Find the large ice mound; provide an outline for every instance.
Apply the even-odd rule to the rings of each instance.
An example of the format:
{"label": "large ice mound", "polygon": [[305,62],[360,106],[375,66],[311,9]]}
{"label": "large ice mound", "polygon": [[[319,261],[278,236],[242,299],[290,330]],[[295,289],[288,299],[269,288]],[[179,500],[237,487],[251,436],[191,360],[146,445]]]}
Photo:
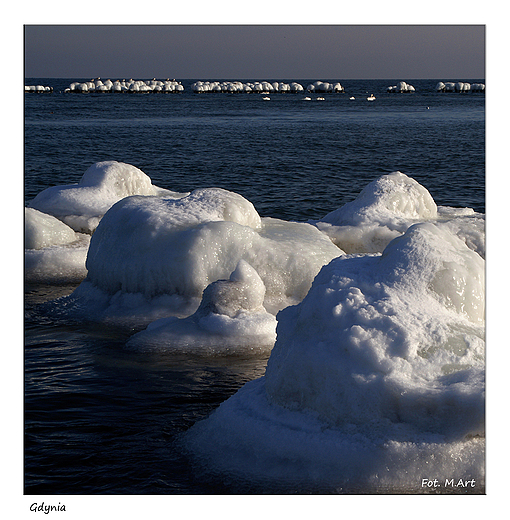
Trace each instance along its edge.
{"label": "large ice mound", "polygon": [[171,318],[162,318],[151,323],[146,330],[135,334],[127,343],[127,347],[147,350],[170,351],[215,354],[227,354],[242,352],[265,352],[271,349],[276,339],[276,317],[267,312],[263,306],[265,291],[265,286],[255,269],[242,259],[228,280],[219,280],[212,283],[204,290],[200,306],[193,315],[185,319]]}
{"label": "large ice mound", "polygon": [[423,478],[453,479],[475,479],[478,487],[484,484],[484,260],[448,230],[430,223],[413,225],[403,236],[392,240],[382,255],[340,256],[321,269],[304,301],[278,313],[277,340],[271,354],[265,376],[247,384],[208,418],[187,431],[184,442],[207,471],[251,482],[272,480],[278,485],[299,485],[301,490],[318,486],[332,490],[381,489],[419,493]]}
{"label": "large ice mound", "polygon": [[388,243],[394,238],[404,233],[410,225],[437,217],[437,207],[428,190],[413,179],[400,172],[396,172],[380,177],[367,185],[355,200],[328,214],[316,223],[317,227],[329,236],[331,240],[347,253],[363,253],[382,252]]}
{"label": "large ice mound", "polygon": [[185,195],[169,191],[153,185],[150,178],[143,172],[134,166],[116,161],[105,161],[95,163],[86,170],[78,184],[57,186],[53,186],[42,191],[31,201],[29,206],[42,212],[55,216],[76,231],[90,233],[94,231],[102,217],[113,204],[126,197],[132,195],[163,196],[180,198]]}
{"label": "large ice mound", "polygon": [[428,223],[412,226],[405,235],[392,241],[381,256],[340,258],[328,265],[317,277],[310,292],[300,306],[287,309],[279,315],[278,340],[266,370],[266,388],[271,400],[291,408],[314,410],[321,419],[331,424],[360,423],[376,419],[412,424],[426,431],[462,436],[482,433],[484,416],[482,379],[484,362],[484,261],[453,235]]}
{"label": "large ice mound", "polygon": [[185,318],[197,309],[204,289],[214,281],[228,279],[241,260],[245,260],[258,273],[265,287],[264,307],[274,314],[283,307],[301,300],[307,293],[315,276],[323,265],[343,252],[311,224],[294,223],[268,218],[261,219],[251,203],[238,194],[217,188],[197,190],[180,199],[136,196],[128,197],[115,204],[104,216],[92,237],[86,264],[88,276],[72,296],[88,307],[87,316],[92,319],[100,319],[128,313],[155,317],[148,307],[161,309],[160,317],[172,315]]}

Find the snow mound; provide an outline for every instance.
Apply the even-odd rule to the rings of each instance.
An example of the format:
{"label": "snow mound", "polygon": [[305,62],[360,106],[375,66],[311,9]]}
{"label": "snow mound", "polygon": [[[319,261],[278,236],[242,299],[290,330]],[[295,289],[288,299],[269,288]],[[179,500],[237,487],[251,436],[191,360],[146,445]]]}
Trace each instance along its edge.
{"label": "snow mound", "polygon": [[375,419],[412,424],[429,431],[474,435],[483,432],[484,409],[483,404],[484,330],[484,261],[455,236],[428,223],[413,226],[403,236],[393,240],[380,257],[340,258],[325,267],[317,277],[310,292],[300,306],[287,309],[279,315],[278,340],[266,372],[266,388],[272,400],[287,407],[314,410],[324,420],[331,424],[368,422]]}
{"label": "snow mound", "polygon": [[168,350],[212,354],[216,353],[227,354],[242,352],[263,352],[271,349],[276,338],[276,317],[267,312],[263,306],[265,291],[265,286],[255,270],[246,261],[241,260],[231,275],[229,280],[219,280],[209,285],[204,291],[200,306],[193,315],[185,319],[165,318],[152,322],[146,330],[134,335],[127,343],[127,347],[145,350]]}
{"label": "snow mound", "polygon": [[105,161],[93,164],[84,174],[78,184],[58,186],[53,186],[42,191],[31,201],[30,207],[56,217],[77,231],[92,234],[102,217],[114,203],[130,195],[171,196],[178,198],[184,195],[159,188],[153,185],[150,178],[139,169],[131,165],[115,161]]}
{"label": "snow mound", "polygon": [[330,237],[332,241],[347,253],[363,253],[382,252],[388,243],[394,238],[404,233],[409,226],[421,221],[437,218],[437,207],[429,192],[415,180],[400,172],[396,172],[380,177],[367,185],[355,200],[328,214],[314,225]]}
{"label": "snow mound", "polygon": [[182,318],[190,315],[197,309],[204,290],[211,282],[228,279],[242,259],[256,270],[265,287],[264,307],[273,314],[287,305],[300,301],[307,293],[315,276],[323,265],[342,253],[327,237],[310,224],[292,223],[270,218],[261,219],[252,204],[240,195],[218,188],[195,190],[188,196],[178,199],[133,196],[121,200],[106,213],[92,237],[86,264],[88,277],[75,292],[73,297],[86,303],[89,318],[102,319],[107,316],[121,315],[126,312],[143,320],[155,317],[148,307],[161,307],[161,317],[176,316]]}
{"label": "snow mound", "polygon": [[25,238],[24,236],[25,249],[40,249],[51,246],[69,244],[78,240],[78,235],[71,228],[53,216],[45,214],[32,208],[25,208],[25,215],[24,224]]}
{"label": "snow mound", "polygon": [[77,233],[53,216],[42,213],[32,208],[25,208],[25,257],[24,273],[25,281],[31,283],[58,283],[81,282],[86,276],[85,261],[90,240],[90,236]]}

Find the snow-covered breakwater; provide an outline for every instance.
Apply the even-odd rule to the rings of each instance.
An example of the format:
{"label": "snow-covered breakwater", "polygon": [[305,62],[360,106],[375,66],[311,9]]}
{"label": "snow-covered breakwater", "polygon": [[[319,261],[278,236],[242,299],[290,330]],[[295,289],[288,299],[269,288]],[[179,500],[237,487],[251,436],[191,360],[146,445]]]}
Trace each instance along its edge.
{"label": "snow-covered breakwater", "polygon": [[[267,81],[199,80],[186,87],[195,93],[256,93],[261,94],[284,93],[315,93],[319,94],[332,93],[344,93],[345,89],[339,81],[317,81],[304,85],[296,81],[287,82],[279,81]],[[130,79],[114,80],[97,78],[89,81],[73,81],[68,88],[63,89],[65,93],[183,93],[186,88],[181,81],[166,79],[139,80]],[[428,90],[440,93],[447,92],[455,92],[464,93],[471,92],[480,93],[485,91],[485,84],[481,83],[455,82],[440,82],[425,89],[421,86],[420,91]],[[404,81],[401,81],[386,88],[386,93],[411,93],[416,91],[414,86]],[[53,87],[38,85],[25,85],[25,93],[43,93],[53,92]]]}
{"label": "snow-covered breakwater", "polygon": [[[274,82],[262,81],[248,82],[244,83],[240,81],[197,81],[190,86],[194,92],[199,93],[260,93],[264,94],[277,93],[300,93],[306,91],[300,83],[294,82],[287,83],[283,82]],[[319,81],[315,82],[310,84],[306,88],[307,92],[328,93],[339,93],[345,91],[339,82],[332,83]]]}
{"label": "snow-covered breakwater", "polygon": [[[264,81],[243,82],[239,81],[196,81],[191,86],[191,90],[196,93],[259,93],[263,94],[272,93],[299,93],[305,91],[319,93],[340,93],[345,91],[340,82],[330,82],[316,81],[310,84],[305,88],[300,83],[293,81],[288,83],[279,81],[268,82]],[[68,93],[176,93],[183,92],[185,88],[180,81],[166,79],[161,80],[154,79],[150,80],[102,80],[98,78],[85,82],[74,82],[63,92]]]}
{"label": "snow-covered breakwater", "polygon": [[479,83],[475,83],[471,84],[466,82],[444,82],[440,81],[442,82],[438,82],[435,88],[436,92],[441,92],[445,93],[450,92],[464,93],[473,92],[485,92],[485,84]]}
{"label": "snow-covered breakwater", "polygon": [[415,92],[415,87],[403,81],[401,81],[396,85],[387,87],[387,92],[390,93],[404,93]]}
{"label": "snow-covered breakwater", "polygon": [[197,81],[190,86],[194,93],[259,93],[288,92],[295,93],[304,91],[302,84],[294,82],[289,83],[277,82],[272,83],[265,81],[248,82],[244,83],[240,81]]}
{"label": "snow-covered breakwater", "polygon": [[40,85],[25,85],[24,89],[25,93],[48,93],[53,92],[53,87]]}
{"label": "snow-covered breakwater", "polygon": [[103,82],[99,77],[97,79],[86,82],[74,82],[70,84],[69,88],[65,89],[64,93],[157,93],[178,93],[184,91],[184,87],[179,81],[167,79],[163,80],[135,80],[131,79],[127,80],[117,80],[113,81],[109,79]]}

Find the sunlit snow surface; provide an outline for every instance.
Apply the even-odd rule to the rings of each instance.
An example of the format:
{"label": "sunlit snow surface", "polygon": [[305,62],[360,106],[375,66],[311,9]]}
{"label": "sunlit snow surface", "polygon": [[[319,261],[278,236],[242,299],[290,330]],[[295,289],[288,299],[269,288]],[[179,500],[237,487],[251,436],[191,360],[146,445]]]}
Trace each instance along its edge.
{"label": "sunlit snow surface", "polygon": [[245,385],[208,418],[196,424],[182,438],[183,445],[204,472],[255,484],[273,482],[276,487],[298,484],[301,489],[417,489],[423,477],[443,479],[476,479],[478,488],[484,480],[484,267],[484,217],[468,208],[437,207],[426,188],[400,172],[385,175],[367,185],[358,198],[317,221],[304,223],[260,217],[252,204],[239,194],[215,187],[184,194],[159,189],[137,168],[114,161],[92,165],[78,185],[49,188],[36,197],[25,213],[26,280],[83,279],[72,295],[51,303],[51,312],[70,318],[119,324],[135,332],[127,342],[126,349],[212,355],[271,352],[265,376]]}

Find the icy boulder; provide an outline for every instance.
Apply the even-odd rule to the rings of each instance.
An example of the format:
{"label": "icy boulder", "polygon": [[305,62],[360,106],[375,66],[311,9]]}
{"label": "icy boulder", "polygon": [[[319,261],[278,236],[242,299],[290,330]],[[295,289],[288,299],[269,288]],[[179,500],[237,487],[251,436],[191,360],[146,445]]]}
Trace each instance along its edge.
{"label": "icy boulder", "polygon": [[303,223],[292,223],[270,218],[261,219],[251,203],[238,194],[217,188],[196,190],[182,199],[134,196],[126,198],[114,205],[105,215],[92,237],[86,265],[88,270],[87,280],[75,291],[74,297],[87,300],[97,311],[104,305],[102,312],[122,314],[126,309],[138,316],[146,313],[145,305],[161,307],[163,316],[187,317],[196,310],[205,288],[214,281],[228,279],[241,260],[248,262],[256,271],[262,280],[266,289],[264,303],[266,309],[274,314],[286,305],[300,301],[306,294],[315,276],[323,265],[342,253],[328,238],[313,226]]}
{"label": "icy boulder", "polygon": [[437,207],[429,192],[415,180],[400,172],[382,176],[373,181],[365,187],[355,200],[330,213],[315,223],[318,228],[330,237],[335,244],[347,253],[361,253],[382,252],[388,243],[394,238],[405,232],[408,227],[415,223],[436,218],[437,214]]}
{"label": "icy boulder", "polygon": [[56,218],[31,208],[25,208],[24,230],[25,232],[24,239],[25,249],[41,249],[48,246],[69,244],[76,241],[78,237],[76,233],[68,226]]}
{"label": "icy boulder", "polygon": [[76,232],[53,216],[42,213],[32,208],[25,208],[25,281],[30,282],[58,283],[82,281],[86,275],[85,263],[90,237]]}
{"label": "icy boulder", "polygon": [[150,178],[139,169],[131,165],[115,161],[105,161],[93,164],[84,174],[78,184],[57,186],[53,186],[42,191],[30,202],[30,207],[58,218],[76,231],[90,233],[94,231],[102,217],[111,206],[120,200],[130,195],[165,196],[181,197],[185,195],[168,191],[153,185]]}
{"label": "icy boulder", "polygon": [[130,348],[149,350],[187,352],[211,354],[228,354],[248,351],[257,353],[270,350],[276,338],[276,317],[267,312],[263,306],[265,291],[265,286],[255,270],[242,259],[228,280],[219,280],[209,285],[204,291],[200,306],[193,315],[185,319],[171,318],[163,318],[150,324],[146,330],[134,335],[126,345]]}
{"label": "icy boulder", "polygon": [[432,475],[443,482],[454,475],[476,480],[478,487],[484,484],[484,260],[446,229],[426,223],[412,226],[404,235],[391,242],[382,255],[346,256],[335,259],[321,270],[303,302],[278,313],[277,340],[270,356],[265,376],[249,383],[219,407],[209,418],[196,424],[186,435],[186,445],[209,473],[219,472],[252,482],[272,480],[280,485],[299,485],[299,490],[319,486],[354,491],[389,490],[419,493],[424,475]]}
{"label": "icy boulder", "polygon": [[397,85],[391,86],[387,88],[387,92],[392,93],[398,92],[397,93],[415,92],[415,87],[409,84],[404,81],[400,81]]}
{"label": "icy boulder", "polygon": [[483,433],[483,374],[484,344],[484,261],[455,236],[428,223],[411,227],[405,235],[391,242],[381,257],[339,258],[322,270],[301,306],[288,309],[280,314],[279,340],[266,370],[266,388],[272,400],[290,408],[311,409],[329,424],[360,423],[377,419],[412,424],[424,430],[459,435]]}

